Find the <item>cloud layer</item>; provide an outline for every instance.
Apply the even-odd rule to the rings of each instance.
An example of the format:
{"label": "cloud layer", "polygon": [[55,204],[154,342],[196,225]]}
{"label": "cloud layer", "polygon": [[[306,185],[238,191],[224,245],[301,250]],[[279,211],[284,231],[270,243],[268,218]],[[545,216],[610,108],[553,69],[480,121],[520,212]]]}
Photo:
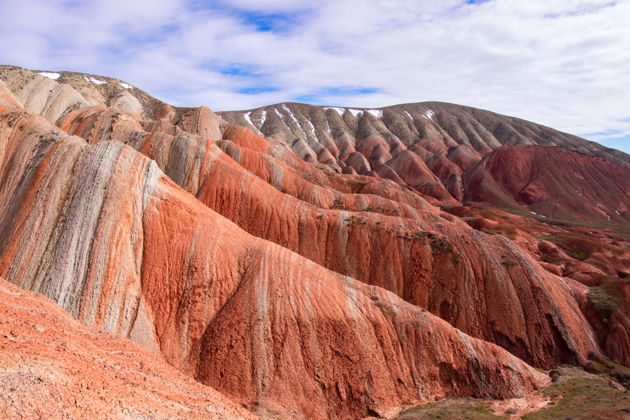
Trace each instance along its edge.
{"label": "cloud layer", "polygon": [[207,105],[216,110],[243,109],[284,101],[300,101],[318,104],[378,107],[397,103],[435,100],[470,105],[524,118],[628,150],[630,145],[630,1],[584,0],[495,0],[481,1],[375,0],[363,2],[352,0],[267,0],[174,0],[170,1],[130,0],[89,1],[61,0],[0,0],[0,33],[4,47],[0,51],[0,62],[38,69],[81,71],[118,77],[144,89],[163,100],[180,105]]}

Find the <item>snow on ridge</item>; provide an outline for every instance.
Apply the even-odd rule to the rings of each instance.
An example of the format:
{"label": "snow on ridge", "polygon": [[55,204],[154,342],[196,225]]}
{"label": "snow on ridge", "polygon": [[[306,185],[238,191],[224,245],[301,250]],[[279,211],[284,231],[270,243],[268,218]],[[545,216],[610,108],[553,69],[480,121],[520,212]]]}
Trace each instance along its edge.
{"label": "snow on ridge", "polygon": [[60,76],[60,74],[59,73],[47,72],[39,72],[38,74],[51,79],[53,80],[57,80]]}
{"label": "snow on ridge", "polygon": [[106,81],[100,80],[90,76],[85,76],[84,79],[89,82],[97,85],[101,85],[107,83]]}
{"label": "snow on ridge", "polygon": [[288,114],[297,126],[301,128],[301,125],[300,125],[298,120],[293,113],[287,106],[286,104],[282,104],[282,108],[285,112],[289,113]]}
{"label": "snow on ridge", "polygon": [[121,86],[126,89],[132,89],[132,86],[126,83],[122,82],[121,81],[120,86]]}
{"label": "snow on ridge", "polygon": [[374,109],[368,109],[367,112],[378,118],[382,118],[383,116],[383,112],[382,110]]}
{"label": "snow on ridge", "polygon": [[337,107],[323,107],[322,109],[325,111],[330,109],[335,110],[338,114],[343,115],[345,111],[345,108]]}
{"label": "snow on ridge", "polygon": [[326,111],[331,109],[336,111],[338,114],[343,115],[347,111],[351,113],[354,117],[358,117],[361,114],[367,112],[378,118],[383,118],[383,111],[380,109],[361,109],[353,108],[331,107],[322,107],[322,110]]}
{"label": "snow on ridge", "polygon": [[304,117],[307,123],[311,129],[313,134],[315,135],[315,127],[313,123],[312,124],[311,120],[305,117]]}
{"label": "snow on ridge", "polygon": [[250,117],[251,113],[251,111],[243,114],[244,117],[247,122],[253,127],[255,127],[255,126],[252,121]]}
{"label": "snow on ridge", "polygon": [[[287,104],[282,104],[282,108],[287,112],[292,119],[296,125],[302,132],[303,133],[305,138],[309,138],[304,128],[294,114],[286,105]],[[314,134],[314,129],[313,132]]]}
{"label": "snow on ridge", "polygon": [[[259,127],[262,127],[262,124],[258,125],[257,126],[251,118],[251,115],[253,112],[254,111],[244,112],[243,115],[244,118],[258,133],[263,134]],[[263,113],[265,113],[266,114],[264,110]]]}

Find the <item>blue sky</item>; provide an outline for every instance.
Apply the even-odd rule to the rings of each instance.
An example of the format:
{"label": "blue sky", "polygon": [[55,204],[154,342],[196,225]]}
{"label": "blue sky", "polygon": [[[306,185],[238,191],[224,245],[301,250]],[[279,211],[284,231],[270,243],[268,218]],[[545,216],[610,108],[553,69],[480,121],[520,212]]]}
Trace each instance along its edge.
{"label": "blue sky", "polygon": [[216,110],[246,109],[287,100],[329,105],[376,107],[399,103],[434,100],[470,105],[534,121],[630,152],[630,24],[630,0],[441,0],[374,0],[359,2],[355,0],[115,0],[101,1],[81,0],[0,0],[0,33],[5,47],[0,50],[0,63],[49,70],[71,70],[118,77],[176,105],[206,105]]}

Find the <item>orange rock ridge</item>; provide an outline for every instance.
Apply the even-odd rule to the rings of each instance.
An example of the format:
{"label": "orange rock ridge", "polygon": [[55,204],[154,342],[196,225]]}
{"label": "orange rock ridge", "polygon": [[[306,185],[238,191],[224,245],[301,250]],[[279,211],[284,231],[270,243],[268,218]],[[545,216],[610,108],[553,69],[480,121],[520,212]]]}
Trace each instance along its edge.
{"label": "orange rock ridge", "polygon": [[[208,138],[184,134],[176,136],[140,131],[135,121],[116,117],[116,113],[91,113],[95,127],[111,127],[110,131],[92,130],[92,143],[110,138],[131,139],[128,143],[149,156],[174,180],[204,203],[252,234],[272,241],[332,270],[393,291],[407,301],[425,308],[473,336],[496,343],[534,365],[548,368],[558,364],[584,362],[589,352],[599,352],[596,340],[571,291],[562,279],[550,275],[508,241],[482,234],[455,220],[451,222],[439,216],[441,212],[417,196],[415,206],[406,205],[371,195],[342,193],[347,184],[319,176],[317,192],[331,191],[336,195],[340,210],[316,207],[293,196],[282,193],[271,185],[298,185],[292,188],[279,187],[287,192],[308,190],[310,183],[277,162],[271,172],[284,168],[275,180],[268,169],[274,158],[267,154],[272,148],[265,140],[248,131],[228,126],[231,159]],[[359,214],[346,210],[346,199],[351,209],[370,210]],[[296,167],[309,164],[290,162]],[[379,182],[373,179],[367,185]]]}
{"label": "orange rock ridge", "polygon": [[[20,212],[3,208],[0,228],[6,241],[0,247],[0,273],[16,284],[44,293],[80,320],[136,340],[148,349],[162,354],[172,365],[242,401],[282,414],[302,415],[314,418],[368,414],[439,395],[516,396],[545,385],[548,378],[501,348],[463,334],[444,321],[383,291],[327,270],[278,245],[251,236],[179,188],[159,171],[154,163],[120,142],[105,141],[91,146],[50,126],[44,119],[21,112],[9,112],[0,117],[2,177],[2,203],[20,207]],[[331,356],[341,361],[336,369],[329,362]]]}
{"label": "orange rock ridge", "polygon": [[[394,173],[338,174],[331,171],[338,156],[355,154],[353,144],[341,149],[328,145],[329,160],[320,149],[317,162],[307,163],[283,145],[222,120],[206,108],[179,110],[163,106],[151,118],[104,105],[68,112],[54,125],[21,109],[19,103],[0,85],[0,238],[0,275],[21,286],[45,294],[81,321],[134,340],[183,372],[264,416],[322,418],[382,415],[401,405],[452,395],[503,398],[523,395],[548,384],[548,377],[531,367],[550,368],[562,363],[585,364],[590,353],[603,353],[630,365],[629,289],[621,285],[623,301],[609,319],[600,319],[587,300],[588,288],[577,283],[587,270],[552,244],[520,230],[514,238],[487,235],[439,209],[453,206],[464,192],[472,198],[491,202],[495,196],[536,210],[548,184],[537,165],[549,166],[538,147],[501,147],[484,158],[467,144],[449,147],[426,138],[388,163]],[[370,165],[388,154],[379,137],[368,137],[355,145]],[[613,166],[620,174],[627,170],[597,158],[578,155],[581,176]],[[627,273],[627,258],[603,253],[596,260],[608,264],[607,272]],[[498,169],[522,164],[530,176],[528,185]],[[600,192],[580,183],[578,189],[593,198]],[[501,225],[496,220],[477,219],[488,230]],[[561,163],[569,152],[552,151]],[[621,196],[618,208],[624,216],[625,200]],[[567,257],[562,267],[549,263]],[[624,182],[615,183],[623,194]]]}

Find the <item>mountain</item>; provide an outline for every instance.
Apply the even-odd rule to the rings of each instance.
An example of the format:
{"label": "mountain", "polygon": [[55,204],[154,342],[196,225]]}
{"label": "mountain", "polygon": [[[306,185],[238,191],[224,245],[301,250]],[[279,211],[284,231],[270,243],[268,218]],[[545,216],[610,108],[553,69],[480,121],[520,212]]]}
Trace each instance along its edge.
{"label": "mountain", "polygon": [[[333,171],[365,175],[376,174],[443,200],[450,195],[458,201],[463,199],[461,174],[490,152],[505,145],[532,145],[555,146],[593,156],[601,156],[621,166],[630,166],[630,156],[624,153],[578,137],[523,120],[469,107],[436,102],[424,102],[373,109],[312,106],[298,103],[285,103],[244,111],[219,112],[219,116],[232,123],[247,127],[266,137],[272,138],[290,146],[295,153],[306,161],[317,162]],[[438,177],[442,185],[430,173]]]}
{"label": "mountain", "polygon": [[[630,173],[630,155],[575,136],[523,120],[469,107],[435,102],[391,106],[380,109],[325,107],[293,103],[285,103],[244,111],[217,112],[224,121],[248,128],[291,149],[296,155],[326,172],[365,175],[388,179],[445,203],[453,204],[481,200],[488,195],[478,190],[488,187],[464,182],[465,176],[478,182],[481,178],[466,176],[488,154],[505,146],[555,146],[560,153],[569,150],[586,156],[601,157],[623,169],[615,169],[614,182],[624,184]],[[0,78],[26,109],[56,122],[71,111],[96,106],[113,106],[125,113],[138,114],[148,120],[179,119],[192,109],[171,107],[123,81],[107,77],[70,72],[32,71],[13,66],[0,66]],[[564,190],[577,191],[595,198],[602,210],[583,212],[578,206],[566,207],[562,216],[570,220],[595,223],[626,224],[630,219],[628,194],[619,194],[612,201],[609,193],[601,198],[602,183],[591,185],[583,182],[570,188],[557,187],[555,193],[560,193]],[[492,204],[537,213],[542,209],[525,201],[493,197]],[[599,159],[582,159],[587,166],[598,166],[597,171],[605,175],[609,168]],[[510,195],[514,193],[500,189],[492,195]],[[506,161],[504,167],[508,168],[521,163]],[[563,159],[569,161],[578,155],[567,154]],[[509,154],[500,152],[505,160]]]}
{"label": "mountain", "polygon": [[[265,418],[350,418],[391,415],[403,406],[446,396],[493,398],[521,397],[550,383],[541,370],[567,364],[590,366],[594,357],[630,365],[630,264],[626,199],[627,156],[552,130],[511,119],[510,128],[537,127],[539,137],[519,134],[530,142],[511,146],[500,128],[492,131],[503,140],[495,144],[485,136],[483,146],[448,133],[446,122],[439,122],[442,135],[414,141],[399,134],[371,133],[375,127],[395,130],[395,111],[357,114],[299,106],[327,116],[330,130],[309,142],[327,146],[310,157],[311,143],[275,136],[266,138],[246,127],[228,121],[232,113],[215,114],[207,108],[174,108],[119,80],[77,73],[36,71],[4,66],[0,78],[0,277],[46,296],[83,323],[134,341],[184,373]],[[607,218],[556,193],[554,179],[577,188],[588,200],[596,198]],[[461,108],[481,121],[488,112],[446,105],[425,119],[457,120]],[[444,179],[448,167],[459,167],[460,198]],[[336,135],[335,115],[356,126],[355,131]],[[535,142],[553,138],[555,147],[541,147]],[[575,171],[577,181],[553,173]],[[362,174],[347,162],[367,164]],[[326,123],[311,119],[316,134]],[[410,104],[396,108],[413,115]],[[271,116],[259,129],[273,125]],[[517,177],[508,169],[519,168]]]}
{"label": "mountain", "polygon": [[[318,106],[295,103],[284,103],[243,111],[230,111],[217,113],[225,120],[248,128],[263,135],[291,145],[294,151],[306,160],[314,160],[335,167],[335,163],[341,168],[349,166],[346,161],[349,154],[357,151],[367,159],[370,165],[380,166],[378,145],[393,156],[402,151],[410,149],[420,156],[455,147],[451,154],[460,153],[470,158],[485,154],[503,145],[519,144],[528,145],[556,146],[589,155],[602,156],[618,164],[626,166],[630,165],[630,156],[624,153],[545,126],[475,108],[439,102],[423,102],[390,106],[376,109]],[[330,162],[330,153],[337,162]],[[450,161],[455,161],[454,156],[448,156]]]}

